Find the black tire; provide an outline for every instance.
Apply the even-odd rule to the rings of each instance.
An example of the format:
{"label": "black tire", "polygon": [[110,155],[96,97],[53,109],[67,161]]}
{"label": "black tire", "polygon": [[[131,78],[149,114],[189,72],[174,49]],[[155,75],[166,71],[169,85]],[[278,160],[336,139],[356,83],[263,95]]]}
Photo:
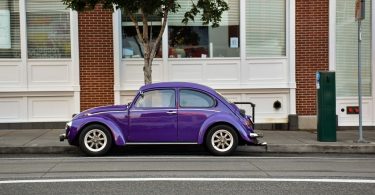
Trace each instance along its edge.
{"label": "black tire", "polygon": [[238,138],[237,134],[233,128],[229,126],[225,125],[218,125],[210,129],[206,137],[205,143],[207,148],[212,155],[222,156],[231,155],[236,149],[238,145]]}
{"label": "black tire", "polygon": [[79,140],[79,146],[82,151],[89,156],[101,156],[107,153],[111,147],[112,145],[112,136],[110,131],[105,127],[101,125],[97,124],[93,124],[88,126],[83,129],[80,135]]}

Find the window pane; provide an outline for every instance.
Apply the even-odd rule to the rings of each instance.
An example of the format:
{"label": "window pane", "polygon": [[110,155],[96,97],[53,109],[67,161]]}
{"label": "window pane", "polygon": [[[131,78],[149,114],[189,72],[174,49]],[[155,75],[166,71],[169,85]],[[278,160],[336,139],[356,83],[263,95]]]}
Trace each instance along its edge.
{"label": "window pane", "polygon": [[246,52],[248,57],[276,56],[286,56],[286,0],[273,0],[269,1],[259,0],[246,0]]}
{"label": "window pane", "polygon": [[213,107],[215,103],[214,99],[211,97],[203,93],[197,91],[189,90],[181,90],[180,93],[180,106],[183,107],[199,107],[204,108]]}
{"label": "window pane", "polygon": [[135,105],[135,107],[142,108],[157,108],[166,107],[170,108],[175,107],[175,91],[173,90],[155,90],[153,91],[149,91],[144,93],[143,96],[144,97],[140,96],[137,101]]}
{"label": "window pane", "polygon": [[[136,30],[133,23],[130,19],[130,18],[126,16],[123,13],[122,18],[122,45],[123,49],[122,54],[123,58],[143,58],[144,56],[144,49],[142,44],[138,37]],[[149,33],[152,37],[152,38],[153,43],[156,39],[161,29],[161,17],[156,16],[153,16],[149,17]],[[162,40],[161,40],[155,56],[157,58],[161,58],[162,56]],[[139,25],[141,33],[143,32],[143,25],[142,21],[141,16],[140,14],[136,14],[137,21],[139,21],[138,25]]]}
{"label": "window pane", "polygon": [[19,0],[10,0],[6,1],[2,0],[0,3],[0,58],[21,58],[20,45],[20,26],[19,19],[20,21],[19,14]]}
{"label": "window pane", "polygon": [[[358,44],[357,40],[358,32],[358,25],[354,17],[355,13],[355,1],[349,0],[336,1],[336,78],[337,96],[340,97],[357,96],[358,92]],[[366,96],[371,96],[371,8],[371,1],[366,0],[366,14],[365,18],[362,22],[362,52],[361,56],[362,78],[362,93]]]}
{"label": "window pane", "polygon": [[168,20],[169,30],[169,52],[168,56],[171,58],[187,58],[194,57],[198,58],[213,57],[239,57],[240,50],[239,45],[239,0],[227,0],[230,10],[223,13],[221,22],[219,28],[213,28],[209,25],[203,25],[198,14],[194,22],[190,21],[187,25],[180,23],[184,17],[185,12],[191,9],[191,1],[185,1],[179,0],[178,2],[181,6],[181,7],[178,13],[171,13]]}
{"label": "window pane", "polygon": [[51,0],[28,0],[26,3],[27,32],[28,54],[28,58],[71,58],[70,30],[70,18],[69,9],[65,9],[66,7],[61,1]]}

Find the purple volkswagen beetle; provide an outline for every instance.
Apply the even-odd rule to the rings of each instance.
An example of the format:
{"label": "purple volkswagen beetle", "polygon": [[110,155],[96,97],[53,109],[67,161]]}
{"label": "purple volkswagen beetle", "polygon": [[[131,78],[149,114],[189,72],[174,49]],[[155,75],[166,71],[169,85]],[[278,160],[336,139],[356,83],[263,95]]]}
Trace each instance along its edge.
{"label": "purple volkswagen beetle", "polygon": [[74,116],[72,120],[67,123],[65,134],[60,135],[60,141],[67,139],[69,144],[79,146],[82,151],[91,156],[95,156],[104,155],[113,145],[120,146],[131,144],[204,144],[211,153],[215,155],[229,155],[233,153],[238,145],[251,144],[255,145],[259,144],[257,138],[261,136],[254,132],[251,119],[247,116],[234,104],[229,102],[217,92],[209,87],[193,83],[179,82],[166,82],[146,85],[142,86],[132,102],[127,105],[121,105],[98,107],[86,110]]}

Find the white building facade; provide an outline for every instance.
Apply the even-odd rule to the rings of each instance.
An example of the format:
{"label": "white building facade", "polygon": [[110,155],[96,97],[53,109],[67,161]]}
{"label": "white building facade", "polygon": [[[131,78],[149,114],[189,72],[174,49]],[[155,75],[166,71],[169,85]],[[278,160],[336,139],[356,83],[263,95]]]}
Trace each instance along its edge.
{"label": "white building facade", "polygon": [[[290,115],[302,119],[301,115],[307,115],[308,124],[300,120],[299,128],[315,128],[316,110],[301,113],[306,107],[301,106],[305,100],[303,95],[297,96],[298,86],[297,72],[305,72],[306,78],[316,76],[310,67],[301,67],[297,71],[296,58],[304,55],[303,50],[312,46],[299,42],[297,26],[301,20],[297,14],[308,2],[295,0],[275,0],[270,2],[261,0],[227,0],[230,10],[224,14],[219,28],[213,28],[198,21],[190,22],[186,25],[181,24],[182,14],[171,14],[168,19],[168,25],[164,32],[160,49],[153,63],[153,82],[182,81],[201,83],[216,89],[232,101],[249,101],[256,104],[256,123],[269,124],[290,124]],[[79,32],[79,13],[65,9],[60,0],[1,0],[0,5],[0,123],[59,122],[68,121],[73,113],[79,112],[82,108],[80,75],[85,73],[80,69]],[[358,126],[358,115],[350,115],[346,113],[347,106],[358,106],[357,94],[356,55],[356,23],[354,19],[354,0],[318,0],[323,4],[328,6],[327,12],[329,25],[321,29],[328,28],[328,62],[325,69],[336,72],[337,93],[337,112],[339,126]],[[113,86],[114,104],[125,104],[131,101],[136,91],[143,83],[143,70],[142,47],[137,39],[131,22],[118,9],[112,15],[113,34],[107,35],[113,38]],[[375,126],[375,93],[372,76],[374,72],[374,15],[375,6],[370,0],[366,0],[366,18],[363,23],[363,60],[364,126]],[[150,34],[155,35],[160,28],[161,18],[155,17],[150,20]],[[190,1],[180,1],[182,11],[188,9]],[[311,24],[312,28],[320,29],[319,24]],[[311,17],[321,17],[313,12]],[[276,101],[280,103],[281,107],[275,106]],[[315,101],[314,97],[309,97],[310,100]],[[298,46],[300,53],[296,55]]]}

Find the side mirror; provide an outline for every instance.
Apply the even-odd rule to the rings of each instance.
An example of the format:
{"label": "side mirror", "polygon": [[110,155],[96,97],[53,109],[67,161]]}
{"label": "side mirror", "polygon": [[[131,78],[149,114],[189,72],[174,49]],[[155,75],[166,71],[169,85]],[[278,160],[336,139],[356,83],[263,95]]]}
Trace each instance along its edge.
{"label": "side mirror", "polygon": [[142,91],[140,91],[140,95],[143,99],[144,95],[144,92]]}

